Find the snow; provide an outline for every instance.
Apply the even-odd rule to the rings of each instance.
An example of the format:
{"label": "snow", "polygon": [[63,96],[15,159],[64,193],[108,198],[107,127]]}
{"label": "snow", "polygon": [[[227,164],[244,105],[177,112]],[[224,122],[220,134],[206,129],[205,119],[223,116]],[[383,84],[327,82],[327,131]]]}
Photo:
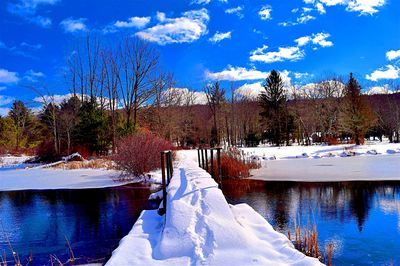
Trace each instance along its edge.
{"label": "snow", "polygon": [[300,146],[265,147],[247,148],[241,148],[241,149],[247,157],[254,156],[258,157],[261,159],[269,159],[273,157],[276,159],[285,159],[308,158],[317,159],[327,157],[346,157],[354,155],[368,156],[380,154],[384,155],[395,154],[400,154],[400,144],[382,143],[376,143],[372,142],[371,144],[361,145],[359,146],[351,144],[334,145],[330,146],[326,145]]}
{"label": "snow", "polygon": [[32,190],[57,189],[73,189],[96,188],[111,187],[123,185],[132,182],[130,181],[116,181],[120,175],[120,171],[100,169],[80,169],[74,170],[52,169],[44,169],[40,168],[32,169],[18,169],[20,170],[13,169],[9,170],[0,168],[0,191]]}
{"label": "snow", "polygon": [[155,210],[149,210],[143,211],[129,234],[122,239],[119,246],[113,253],[106,265],[247,265],[322,265],[317,259],[308,257],[296,250],[286,236],[275,231],[267,221],[247,204],[229,205],[217,184],[207,172],[198,167],[193,152],[180,152],[180,164],[175,168],[174,175],[167,189],[167,211],[165,216],[159,216]]}
{"label": "snow", "polygon": [[256,169],[251,171],[251,178],[255,179],[273,181],[296,181],[317,182],[340,181],[400,180],[400,144],[380,143],[373,143],[366,145],[359,146],[351,145],[316,146],[265,147],[249,148],[242,149],[246,157],[261,164],[261,169]]}

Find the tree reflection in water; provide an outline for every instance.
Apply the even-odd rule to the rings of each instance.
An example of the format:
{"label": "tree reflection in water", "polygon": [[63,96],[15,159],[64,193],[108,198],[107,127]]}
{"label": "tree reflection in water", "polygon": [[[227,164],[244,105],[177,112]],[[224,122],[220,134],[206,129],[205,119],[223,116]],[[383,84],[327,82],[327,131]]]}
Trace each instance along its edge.
{"label": "tree reflection in water", "polygon": [[[400,250],[400,182],[332,182],[321,183],[264,181],[248,180],[223,180],[222,190],[230,204],[247,203],[267,219],[278,231],[286,233],[289,228],[293,228],[294,220],[298,217],[305,226],[309,221],[316,224],[322,242],[329,241],[336,237],[343,247],[338,260],[339,264],[348,263],[369,263],[372,257],[377,264],[386,263],[388,258],[400,264],[400,255],[393,251]],[[354,251],[347,254],[345,249],[360,249],[360,243],[369,243],[367,247],[363,247],[365,254],[359,253],[358,261],[354,260]],[[388,250],[379,250],[379,246],[389,246]]]}
{"label": "tree reflection in water", "polygon": [[[134,184],[133,185],[116,188],[72,190],[21,191],[9,192],[0,192],[0,218],[15,250],[17,250],[23,261],[32,249],[35,264],[47,264],[49,254],[55,254],[65,262],[68,252],[64,236],[67,236],[76,255],[80,257],[100,258],[109,255],[116,247],[120,239],[128,233],[143,209],[157,208],[147,201],[151,190],[148,185]],[[7,240],[1,231],[0,238],[0,250],[8,251]]]}

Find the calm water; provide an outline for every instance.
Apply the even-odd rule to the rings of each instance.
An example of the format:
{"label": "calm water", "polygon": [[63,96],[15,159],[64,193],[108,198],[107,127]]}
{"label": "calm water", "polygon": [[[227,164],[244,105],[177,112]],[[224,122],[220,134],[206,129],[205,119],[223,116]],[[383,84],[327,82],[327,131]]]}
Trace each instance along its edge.
{"label": "calm water", "polygon": [[235,204],[244,202],[249,204],[270,222],[276,230],[286,234],[290,227],[292,232],[295,217],[300,217],[301,225],[307,225],[308,221],[314,222],[318,229],[320,246],[324,246],[329,242],[334,243],[335,247],[333,265],[400,265],[400,182],[355,182],[321,183],[275,182],[255,181],[232,181],[224,181],[223,190],[229,202]]}
{"label": "calm water", "polygon": [[0,192],[0,219],[4,229],[0,228],[0,254],[5,250],[8,260],[12,259],[5,234],[7,234],[15,251],[20,255],[21,262],[25,266],[27,257],[32,250],[34,265],[49,265],[49,255],[54,254],[63,262],[68,260],[68,247],[66,243],[65,236],[69,239],[74,253],[80,263],[95,261],[103,261],[118,245],[119,240],[129,232],[142,210],[156,207],[147,200],[150,193],[150,186],[137,184],[117,188],[72,190],[22,191],[14,192]]}

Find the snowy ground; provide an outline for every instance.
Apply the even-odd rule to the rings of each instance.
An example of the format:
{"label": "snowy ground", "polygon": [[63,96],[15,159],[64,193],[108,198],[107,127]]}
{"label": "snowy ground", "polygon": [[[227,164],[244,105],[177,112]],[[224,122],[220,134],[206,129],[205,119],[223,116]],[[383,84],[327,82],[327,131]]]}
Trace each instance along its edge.
{"label": "snowy ground", "polygon": [[318,146],[262,147],[242,149],[247,157],[259,162],[262,167],[251,172],[253,179],[284,181],[339,181],[362,180],[400,180],[400,144],[378,143],[359,146],[352,145]]}
{"label": "snowy ground", "polygon": [[56,189],[75,189],[94,188],[111,187],[123,185],[131,182],[128,181],[119,181],[120,171],[101,169],[86,169],[68,170],[47,168],[48,165],[37,165],[24,163],[24,162],[32,157],[26,156],[0,156],[0,191],[33,190]]}
{"label": "snowy ground", "polygon": [[185,152],[180,154],[181,162],[175,172],[168,189],[167,212],[166,216],[159,216],[156,211],[143,211],[140,217],[128,235],[122,239],[119,245],[106,265],[265,265],[321,265],[317,259],[307,257],[295,249],[290,241],[282,234],[275,231],[270,224],[247,204],[229,205],[215,182],[208,173],[198,167],[196,162],[192,160],[194,152]]}
{"label": "snowy ground", "polygon": [[0,169],[0,191],[30,190],[57,189],[73,189],[94,188],[111,187],[123,185],[129,183],[128,181],[115,181],[120,174],[119,171],[99,169],[83,169],[73,170],[51,169],[24,169],[2,170]]}

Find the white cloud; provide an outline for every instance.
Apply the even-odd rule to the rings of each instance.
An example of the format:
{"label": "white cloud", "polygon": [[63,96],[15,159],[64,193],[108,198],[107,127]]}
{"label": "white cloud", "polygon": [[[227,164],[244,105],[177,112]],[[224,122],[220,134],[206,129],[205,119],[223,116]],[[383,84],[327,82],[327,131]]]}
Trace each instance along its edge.
{"label": "white cloud", "polygon": [[14,100],[14,98],[9,96],[0,95],[0,106],[8,105],[9,104],[13,102]]}
{"label": "white cloud", "polygon": [[242,14],[243,8],[243,6],[236,6],[238,7],[226,9],[225,12],[227,14],[234,14],[238,16],[239,18],[243,18],[245,16]]}
{"label": "white cloud", "polygon": [[307,78],[312,76],[314,75],[306,72],[303,73],[301,72],[295,72],[293,73],[295,78],[298,79],[302,79]]}
{"label": "white cloud", "polygon": [[322,15],[326,12],[324,6],[334,6],[339,5],[346,6],[346,11],[355,12],[359,12],[362,16],[367,14],[372,15],[378,12],[378,8],[384,6],[386,0],[317,0],[319,1],[313,0],[302,0],[307,4],[314,4],[316,8]]}
{"label": "white cloud", "polygon": [[220,33],[217,31],[210,39],[209,37],[209,41],[213,42],[214,43],[220,42],[221,41],[225,39],[230,39],[231,37],[231,32]]}
{"label": "white cloud", "polygon": [[303,15],[305,14],[301,15],[301,16],[297,18],[297,23],[300,24],[304,24],[311,20],[315,20],[316,18],[314,16],[310,15]]}
{"label": "white cloud", "polygon": [[54,5],[60,1],[61,0],[20,0],[15,3],[10,3],[8,6],[8,11],[11,13],[23,16],[32,15],[36,13],[38,7],[41,6],[50,5]]}
{"label": "white cloud", "polygon": [[38,25],[44,28],[47,28],[51,26],[52,24],[52,20],[50,18],[41,16],[34,16],[36,17],[29,18],[29,21]]}
{"label": "white cloud", "polygon": [[10,109],[8,108],[0,107],[0,116],[7,116],[7,114],[8,114]]}
{"label": "white cloud", "polygon": [[207,32],[207,24],[209,20],[208,10],[203,9],[184,12],[181,17],[175,18],[166,18],[158,24],[152,27],[146,29],[135,34],[141,38],[151,42],[155,42],[162,45],[173,43],[189,43],[195,41]]}
{"label": "white cloud", "polygon": [[389,94],[393,93],[393,91],[389,89],[389,85],[385,84],[384,86],[376,86],[370,87],[366,92],[365,90],[365,94],[369,95],[382,94]]}
{"label": "white cloud", "polygon": [[255,50],[251,52],[250,60],[253,61],[259,61],[267,63],[279,62],[288,60],[291,61],[295,61],[299,60],[303,58],[305,54],[304,53],[299,47],[279,47],[277,51],[265,52],[268,48],[268,46],[264,45],[264,46]]}
{"label": "white cloud", "polygon": [[400,50],[391,50],[386,53],[386,58],[391,61],[392,60],[394,60],[400,58]]}
{"label": "white cloud", "polygon": [[115,27],[120,28],[133,28],[131,27],[138,28],[142,28],[144,27],[150,22],[151,18],[149,17],[132,17],[127,20],[129,21],[116,21],[114,24]]}
{"label": "white cloud", "polygon": [[67,18],[69,19],[64,19],[64,20],[60,22],[60,24],[63,28],[65,32],[72,33],[80,31],[87,31],[87,27],[85,23],[85,21],[88,19],[84,18],[75,19],[73,18]]}
{"label": "white cloud", "polygon": [[168,102],[169,104],[176,105],[184,105],[207,104],[207,96],[205,92],[194,91],[187,88],[169,88],[164,94],[164,101]]}
{"label": "white cloud", "polygon": [[395,79],[399,78],[400,72],[400,68],[396,66],[391,65],[387,65],[386,67],[373,71],[372,73],[368,75],[367,73],[366,78],[366,79],[374,81],[377,81],[383,79]]}
{"label": "white cloud", "polygon": [[235,90],[236,94],[238,94],[251,99],[256,99],[264,89],[263,85],[262,87],[262,82],[257,82],[255,83],[246,83]]}
{"label": "white cloud", "polygon": [[367,14],[372,15],[378,12],[378,7],[382,7],[385,3],[385,0],[354,0],[348,2],[347,10],[356,12],[360,12],[362,14]]}
{"label": "white cloud", "polygon": [[263,6],[259,12],[258,13],[261,19],[264,20],[268,20],[272,19],[271,15],[272,9],[270,6]]}
{"label": "white cloud", "polygon": [[[210,0],[194,0],[190,2],[192,3],[191,4],[207,5],[208,4],[212,1]],[[219,0],[219,2],[227,3],[229,1],[227,0]]]}
{"label": "white cloud", "polygon": [[13,97],[2,95],[0,95],[0,116],[7,116],[10,109],[9,107],[5,107],[8,105],[12,103],[15,99]]}
{"label": "white cloud", "polygon": [[229,66],[224,70],[220,72],[212,72],[206,71],[205,75],[207,79],[212,80],[227,80],[231,81],[250,80],[256,80],[265,79],[269,74],[268,72],[264,72],[254,69],[247,69],[243,67],[235,67]]}
{"label": "white cloud", "polygon": [[333,46],[333,42],[326,40],[326,39],[330,37],[330,34],[326,33],[316,33],[318,34],[313,34],[310,36],[304,36],[297,39],[294,41],[296,42],[298,46],[304,46],[310,43],[323,47],[328,47]]}
{"label": "white cloud", "polygon": [[317,3],[315,6],[317,10],[320,14],[325,14],[326,12],[324,5],[321,3]]}
{"label": "white cloud", "polygon": [[42,48],[42,44],[39,43],[35,44],[30,44],[26,42],[22,42],[21,41],[20,46],[23,47],[33,50],[38,50]]}
{"label": "white cloud", "polygon": [[166,14],[163,12],[161,12],[157,11],[156,17],[158,21],[162,22],[165,21],[166,17]]}
{"label": "white cloud", "polygon": [[0,83],[7,84],[13,83],[17,83],[19,80],[18,73],[16,72],[11,72],[5,69],[0,68]]}
{"label": "white cloud", "polygon": [[44,73],[40,72],[35,72],[35,71],[31,69],[29,70],[25,73],[25,74],[23,78],[28,81],[33,82],[39,81],[38,80],[39,78],[43,78],[45,76]]}
{"label": "white cloud", "polygon": [[67,100],[73,97],[73,94],[71,93],[66,93],[68,94],[58,95],[60,94],[52,95],[45,95],[38,97],[36,97],[32,100],[35,102],[42,104],[51,102],[56,104],[57,105],[61,104],[64,100]]}

